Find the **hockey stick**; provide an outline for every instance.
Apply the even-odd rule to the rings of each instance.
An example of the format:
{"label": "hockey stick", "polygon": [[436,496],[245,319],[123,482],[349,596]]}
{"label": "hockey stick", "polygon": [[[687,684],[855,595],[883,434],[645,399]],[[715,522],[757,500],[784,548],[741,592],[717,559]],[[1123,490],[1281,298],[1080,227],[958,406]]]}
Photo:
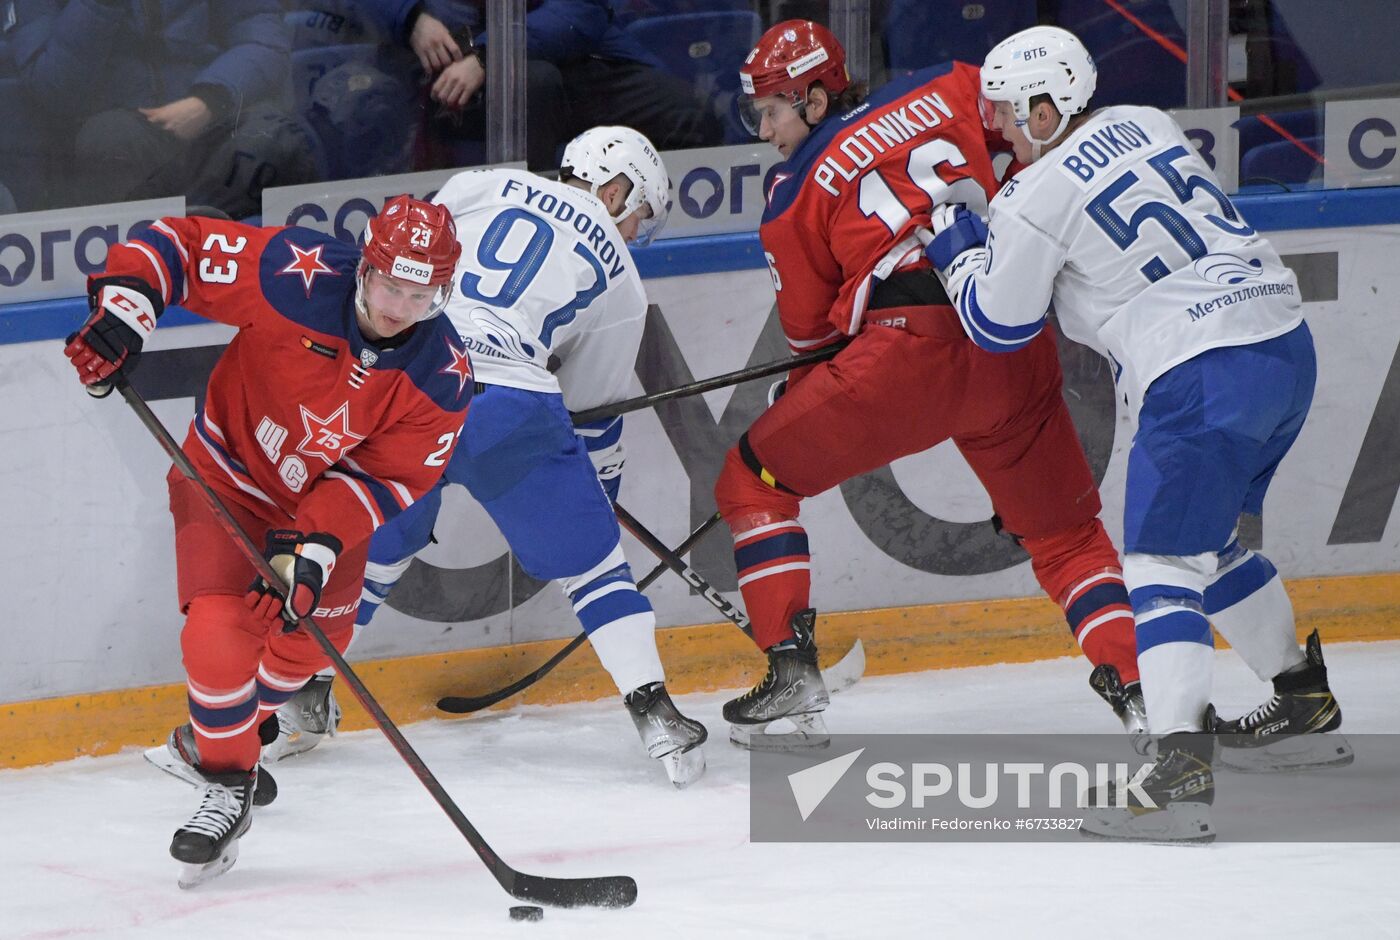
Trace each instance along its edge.
{"label": "hockey stick", "polygon": [[[668,567],[698,591],[700,595],[749,637],[753,638],[751,622],[744,612],[726,599],[659,539],[618,503],[613,506],[622,526]],[[845,656],[834,665],[822,671],[823,680],[829,692],[839,692],[855,684],[865,672],[865,657],[862,642],[858,638]]]}
{"label": "hockey stick", "polygon": [[[298,622],[320,647],[352,690],[355,697],[507,893],[517,899],[564,907],[629,907],[637,898],[637,884],[629,875],[585,878],[559,878],[531,875],[516,870],[499,857],[462,812],[336,648],[309,616]],[[116,383],[123,397],[187,480],[196,486],[208,508],[261,578],[274,585],[283,583],[265,557],[200,474],[165,427],[136,390],[122,377]]]}
{"label": "hockey stick", "polygon": [[[438,701],[437,708],[445,712],[456,714],[466,714],[487,708],[516,694],[540,680],[582,645],[587,639],[587,633],[580,633],[536,670],[498,690],[481,696],[445,696]],[[717,512],[694,530],[674,551],[678,556],[683,555],[722,518]],[[637,585],[637,591],[643,591],[668,569],[664,561],[651,570]]]}
{"label": "hockey stick", "polygon": [[[582,424],[642,409],[669,400],[701,393],[786,371],[798,366],[824,361],[834,356],[845,344],[837,345],[681,386],[658,393],[609,404],[571,414],[574,424]],[[485,709],[522,691],[540,680],[584,644],[587,633],[580,633],[536,670],[491,693],[479,696],[443,696],[437,703],[437,709],[452,714],[466,714]],[[705,522],[672,551],[677,556],[683,556],[720,518],[718,513]],[[663,560],[638,583],[638,591],[644,590],[669,566]]]}
{"label": "hockey stick", "polygon": [[575,424],[587,423],[651,407],[666,401],[702,393],[785,372],[798,367],[822,362],[832,358],[846,346],[843,342],[768,363],[694,382],[663,391],[589,409],[571,415]]}

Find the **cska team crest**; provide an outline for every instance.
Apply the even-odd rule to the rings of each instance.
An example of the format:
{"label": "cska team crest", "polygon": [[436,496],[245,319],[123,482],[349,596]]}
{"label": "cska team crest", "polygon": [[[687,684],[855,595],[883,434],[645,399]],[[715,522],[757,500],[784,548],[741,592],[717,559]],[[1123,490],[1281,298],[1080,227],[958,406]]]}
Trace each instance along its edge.
{"label": "cska team crest", "polygon": [[337,463],[345,453],[364,440],[364,435],[354,434],[349,427],[348,401],[343,403],[327,417],[321,418],[301,404],[299,408],[306,436],[297,447],[298,451],[309,456],[321,457],[329,466]]}

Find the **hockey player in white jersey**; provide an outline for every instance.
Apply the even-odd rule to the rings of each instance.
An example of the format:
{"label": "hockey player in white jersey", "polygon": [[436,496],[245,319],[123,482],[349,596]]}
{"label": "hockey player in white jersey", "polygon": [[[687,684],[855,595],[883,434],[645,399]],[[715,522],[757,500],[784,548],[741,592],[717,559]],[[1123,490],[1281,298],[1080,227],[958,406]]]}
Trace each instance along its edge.
{"label": "hockey player in white jersey", "polygon": [[[451,178],[434,200],[451,210],[463,247],[455,292],[446,310],[471,354],[477,390],[456,451],[439,486],[374,535],[357,625],[367,624],[417,552],[428,544],[446,483],[462,483],[493,518],[525,571],[535,578],[560,582],[602,663],[617,684],[649,755],[662,760],[672,781],[682,787],[702,774],[705,726],[680,714],[668,695],[654,637],[655,617],[649,601],[638,591],[620,545],[620,530],[610,500],[617,496],[623,464],[621,416],[575,428],[569,414],[627,398],[648,304],[627,244],[646,244],[665,221],[669,184],[663,163],[648,139],[628,127],[596,127],[575,138],[564,151],[559,183],[517,170],[466,171]],[[306,750],[335,727],[330,677],[317,678],[279,713],[284,732],[269,757]]]}
{"label": "hockey player in white jersey", "polygon": [[[1238,517],[1261,512],[1267,486],[1306,419],[1317,371],[1295,276],[1237,210],[1170,115],[1146,106],[1086,111],[1097,79],[1093,61],[1076,36],[1060,28],[1038,27],[1015,34],[991,50],[980,72],[991,125],[1008,139],[1025,168],[993,198],[988,223],[963,208],[948,207],[935,217],[930,252],[971,340],[991,351],[1019,350],[1041,331],[1052,301],[1064,334],[1107,355],[1137,428],[1128,459],[1123,568],[1134,609],[1140,668],[1150,730],[1159,741],[1156,761],[1141,784],[1162,810],[1142,808],[1099,825],[1098,834],[1113,838],[1207,841],[1213,837],[1208,808],[1214,797],[1211,731],[1231,732],[1233,744],[1277,745],[1287,736],[1337,729],[1342,717],[1330,690],[1316,632],[1300,651],[1291,606],[1272,563],[1238,544]],[[1213,623],[1261,678],[1274,680],[1275,696],[1238,721],[1218,722],[1210,705]],[[1332,762],[1351,759],[1342,741]]]}

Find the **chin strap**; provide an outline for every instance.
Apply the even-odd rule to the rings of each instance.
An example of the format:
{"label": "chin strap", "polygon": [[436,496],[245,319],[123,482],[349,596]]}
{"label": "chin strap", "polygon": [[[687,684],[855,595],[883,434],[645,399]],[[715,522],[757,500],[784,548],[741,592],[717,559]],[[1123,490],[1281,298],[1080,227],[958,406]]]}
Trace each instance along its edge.
{"label": "chin strap", "polygon": [[[1058,125],[1054,131],[1046,140],[1042,141],[1034,138],[1027,129],[1026,134],[1032,146],[1031,163],[1036,162],[1042,154],[1042,149],[1055,143],[1065,131],[1071,118],[1069,114],[1062,114]],[[1025,131],[1027,122],[1019,122],[1019,126]]]}

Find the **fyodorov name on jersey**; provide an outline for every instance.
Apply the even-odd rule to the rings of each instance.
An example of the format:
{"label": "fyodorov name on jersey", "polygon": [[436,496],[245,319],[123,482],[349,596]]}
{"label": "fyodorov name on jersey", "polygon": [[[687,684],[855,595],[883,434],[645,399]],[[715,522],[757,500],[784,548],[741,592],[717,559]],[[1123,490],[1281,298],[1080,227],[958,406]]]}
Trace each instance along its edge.
{"label": "fyodorov name on jersey", "polygon": [[[832,196],[840,196],[840,190],[834,182],[838,174],[846,183],[855,180],[863,169],[874,162],[877,154],[882,154],[953,117],[953,111],[939,94],[925,94],[904,106],[890,111],[875,120],[867,121],[848,134],[837,149],[854,163],[854,168],[848,168],[833,154],[826,157],[814,170],[813,180]],[[849,122],[869,108],[868,102],[841,119]]]}
{"label": "fyodorov name on jersey", "polygon": [[609,268],[609,279],[615,279],[622,273],[625,267],[602,224],[591,218],[581,209],[570,202],[544,189],[538,189],[518,179],[508,179],[503,186],[499,195],[522,201],[540,214],[553,217],[562,223],[570,225],[592,245],[600,261]]}

